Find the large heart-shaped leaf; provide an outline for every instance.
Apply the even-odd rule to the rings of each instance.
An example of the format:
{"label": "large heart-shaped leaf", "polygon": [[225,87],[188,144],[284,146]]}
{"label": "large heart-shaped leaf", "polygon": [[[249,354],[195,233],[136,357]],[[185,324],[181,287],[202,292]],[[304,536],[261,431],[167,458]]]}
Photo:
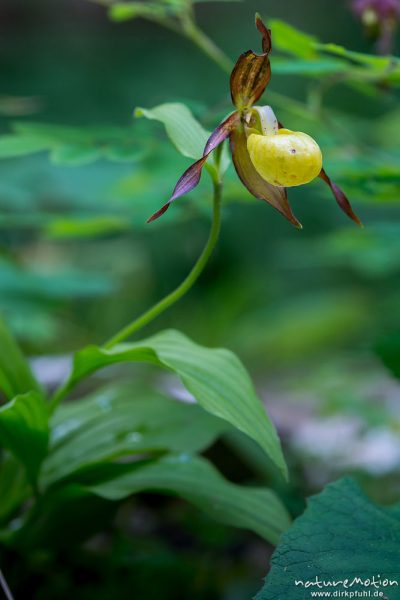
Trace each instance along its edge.
{"label": "large heart-shaped leaf", "polygon": [[47,453],[49,432],[48,431],[48,408],[42,395],[37,392],[29,392],[15,397],[15,398],[0,408],[0,444],[9,449],[24,465],[31,483],[35,483],[42,462]]}
{"label": "large heart-shaped leaf", "polygon": [[114,478],[90,487],[91,491],[107,499],[118,500],[137,492],[153,490],[180,496],[206,512],[213,518],[228,525],[251,530],[272,543],[276,544],[280,536],[290,526],[290,519],[284,507],[274,493],[267,489],[245,487],[234,484],[224,479],[209,462],[202,458],[184,454],[166,456],[157,460],[131,465],[127,472]]}
{"label": "large heart-shaped leaf", "polygon": [[225,421],[212,416],[197,405],[176,401],[155,392],[135,387],[131,383],[116,387],[109,387],[99,391],[88,398],[61,406],[51,420],[51,438],[49,455],[43,466],[42,482],[46,485],[71,474],[82,468],[104,461],[108,461],[122,456],[142,453],[189,452],[201,451],[211,444],[218,436],[229,428]]}
{"label": "large heart-shaped leaf", "polygon": [[72,386],[82,378],[95,371],[110,364],[131,361],[151,363],[168,368],[177,374],[185,386],[203,408],[212,414],[225,420],[257,442],[286,477],[287,470],[277,433],[266,413],[265,409],[257,395],[248,373],[238,358],[230,351],[223,349],[209,349],[196,344],[178,331],[168,330],[140,342],[119,344],[111,349],[90,346],[77,353],[74,358],[72,373],[66,387]]}
{"label": "large heart-shaped leaf", "polygon": [[[385,597],[389,600],[399,600],[400,593],[400,512],[398,507],[384,508],[373,504],[362,492],[352,479],[345,478],[327,486],[323,492],[310,500],[308,508],[283,537],[272,558],[272,567],[263,588],[255,600],[297,600],[321,596],[334,598],[333,591],[342,593],[336,597],[346,597],[343,593],[359,593],[349,598],[364,597],[363,592],[371,593],[368,597]],[[377,588],[371,584],[373,577],[382,581],[386,580],[395,582]],[[378,588],[381,593],[373,596]]]}

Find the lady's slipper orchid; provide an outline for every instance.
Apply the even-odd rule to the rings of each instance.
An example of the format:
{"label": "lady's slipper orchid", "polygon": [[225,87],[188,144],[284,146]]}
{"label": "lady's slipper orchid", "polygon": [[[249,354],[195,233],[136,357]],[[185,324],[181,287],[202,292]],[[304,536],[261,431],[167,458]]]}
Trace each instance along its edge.
{"label": "lady's slipper orchid", "polygon": [[262,54],[257,54],[250,50],[240,56],[231,74],[230,81],[231,97],[236,110],[214,130],[207,142],[202,157],[188,168],[178,181],[169,201],[150,217],[149,221],[153,221],[162,215],[173,201],[192,190],[199,183],[203,166],[211,152],[229,136],[233,162],[238,175],[245,186],[254,196],[267,202],[280,212],[295,226],[301,228],[288,202],[286,188],[308,183],[318,176],[328,184],[342,210],[357,223],[361,224],[345,195],[336,184],[332,182],[322,167],[322,154],[318,145],[308,134],[287,130],[277,120],[270,106],[258,107],[253,106],[263,93],[270,80],[271,74],[269,55],[271,51],[271,31],[266,28],[260,17],[256,14],[256,26],[262,36]]}

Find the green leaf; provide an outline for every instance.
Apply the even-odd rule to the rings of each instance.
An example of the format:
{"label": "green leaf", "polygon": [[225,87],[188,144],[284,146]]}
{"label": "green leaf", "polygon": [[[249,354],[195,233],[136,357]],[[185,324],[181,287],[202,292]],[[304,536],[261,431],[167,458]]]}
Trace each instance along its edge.
{"label": "green leaf", "polygon": [[349,50],[342,46],[331,43],[325,44],[318,44],[315,45],[316,49],[335,56],[344,58],[349,61],[357,63],[381,71],[386,71],[391,68],[396,69],[400,63],[399,59],[389,56],[385,57],[366,54]]}
{"label": "green leaf", "polygon": [[0,389],[9,400],[18,394],[33,390],[40,391],[40,386],[33,376],[28,364],[2,318],[0,316]]}
{"label": "green leaf", "polygon": [[335,44],[316,44],[316,49],[324,53],[345,59],[348,65],[357,65],[351,71],[356,75],[366,76],[366,80],[376,81],[383,80],[390,82],[393,84],[399,84],[400,80],[400,60],[392,56],[377,56],[365,54],[358,52],[350,51],[343,47]]}
{"label": "green leaf", "polygon": [[22,465],[13,454],[7,452],[3,454],[0,464],[0,496],[1,500],[0,507],[0,522],[6,522],[20,506],[31,494],[31,489],[26,476],[26,471]]}
{"label": "green leaf", "polygon": [[225,422],[210,415],[197,405],[174,401],[158,393],[142,389],[137,389],[130,383],[122,386],[105,388],[87,399],[64,405],[57,410],[51,421],[51,440],[49,454],[43,466],[42,481],[47,485],[84,467],[103,461],[108,461],[126,455],[149,453],[178,452],[193,452],[200,451],[211,445],[218,436],[229,428]]}
{"label": "green leaf", "polygon": [[54,124],[21,121],[12,124],[14,133],[0,136],[0,159],[32,154],[42,151],[49,151],[52,162],[58,165],[64,165],[77,166],[92,163],[103,157],[120,162],[134,162],[143,156],[143,145],[139,145],[138,140],[132,127],[115,127],[103,126],[73,127]]}
{"label": "green leaf", "polygon": [[[399,580],[400,576],[399,550],[400,544],[400,515],[398,510],[380,507],[372,503],[362,492],[352,479],[345,478],[328,485],[324,491],[310,500],[308,507],[302,516],[298,518],[282,539],[272,558],[272,566],[263,588],[257,596],[255,600],[271,600],[275,599],[296,600],[300,598],[310,598],[311,591],[318,595],[319,588],[315,585],[307,588],[299,583],[296,587],[295,581],[310,581],[323,580],[331,583],[325,590],[345,591],[343,584],[332,588],[332,582],[348,579],[350,584],[356,576],[363,580],[371,580],[372,576],[397,580],[397,586],[393,586],[381,588],[382,594],[391,600],[398,600],[400,596]],[[376,588],[354,585],[347,588],[347,592],[369,590],[372,596]]]}
{"label": "green leaf", "polygon": [[87,164],[93,162],[101,157],[102,152],[100,147],[80,144],[66,144],[56,148],[52,151],[50,156],[51,160],[54,164],[64,164],[74,166]]}
{"label": "green leaf", "polygon": [[29,392],[15,397],[15,398],[0,408],[0,443],[11,451],[24,465],[31,483],[35,483],[42,462],[47,453],[49,433],[48,422],[48,408],[42,395],[36,392]]}
{"label": "green leaf", "polygon": [[135,109],[135,116],[159,121],[164,124],[167,134],[180,153],[189,158],[197,159],[201,157],[207,140],[210,134],[206,131],[194,117],[191,112],[185,105],[178,103],[167,103],[148,109],[139,107]]}
{"label": "green leaf", "polygon": [[342,61],[326,58],[314,60],[315,59],[294,59],[292,60],[276,58],[273,65],[274,70],[274,74],[283,74],[304,75],[318,77],[324,75],[329,75],[347,71],[347,65]]}
{"label": "green leaf", "polygon": [[[290,54],[301,59],[315,61],[313,67],[310,63],[309,68],[303,61],[297,66],[292,63],[278,65],[277,72],[284,73],[295,73],[312,75],[327,74],[334,72],[345,72],[352,75],[347,81],[352,85],[357,84],[356,79],[371,81],[384,79],[396,84],[400,81],[400,60],[391,56],[384,57],[365,54],[352,51],[332,43],[320,43],[317,37],[309,35],[278,19],[269,19],[269,25],[272,30],[274,48]],[[323,58],[325,53],[338,59],[334,62],[328,62],[324,64],[316,59]]]}
{"label": "green leaf", "polygon": [[268,19],[268,25],[272,30],[273,47],[277,49],[305,59],[316,58],[315,44],[319,41],[317,38],[311,35],[305,33],[295,28],[282,20],[276,19]]}
{"label": "green leaf", "polygon": [[251,530],[272,543],[277,543],[281,534],[290,526],[290,520],[285,509],[274,493],[267,489],[247,487],[236,485],[224,479],[213,466],[204,459],[186,454],[163,457],[157,460],[131,466],[128,472],[113,479],[88,487],[91,491],[100,496],[112,500],[118,500],[138,492],[152,490],[178,495],[207,513],[211,517],[228,525]]}
{"label": "green leaf", "polygon": [[122,217],[110,215],[100,215],[92,217],[68,218],[60,218],[52,220],[46,225],[45,230],[46,234],[50,237],[58,239],[73,238],[84,238],[108,235],[129,229],[130,223]]}
{"label": "green leaf", "polygon": [[0,159],[5,158],[10,158],[22,156],[46,150],[48,145],[46,141],[37,138],[36,136],[27,134],[23,135],[8,134],[6,135],[0,136]]}
{"label": "green leaf", "polygon": [[187,0],[166,0],[152,1],[144,0],[146,1],[118,2],[111,3],[108,13],[109,18],[114,21],[119,22],[128,20],[139,17],[154,19],[161,22],[169,17],[173,17],[187,10]]}
{"label": "green leaf", "polygon": [[117,2],[112,4],[108,12],[108,15],[111,20],[118,22],[124,21],[139,17],[147,17],[151,18],[153,17],[162,18],[167,16],[167,9],[161,5],[154,2]]}
{"label": "green leaf", "polygon": [[225,420],[255,440],[286,477],[287,471],[278,436],[262,404],[255,391],[249,375],[240,361],[233,353],[224,349],[209,349],[196,344],[178,331],[168,330],[140,342],[121,344],[109,350],[94,346],[90,346],[77,353],[74,358],[73,368],[68,385],[73,384],[87,375],[109,364],[134,361],[145,362],[165,367],[175,372],[189,391],[203,408],[212,414]]}
{"label": "green leaf", "polygon": [[[28,271],[11,263],[7,263],[0,260],[0,276],[2,283],[2,294],[10,296],[33,300],[42,299],[63,299],[73,297],[78,298],[109,294],[115,287],[117,282],[101,273],[96,273],[92,271],[76,268],[63,269],[59,268],[57,273],[50,275]],[[7,351],[3,352],[7,359]],[[26,388],[18,391],[27,391]],[[0,327],[0,340],[1,338],[1,325]],[[0,359],[0,370],[2,364]],[[1,347],[0,356],[3,349]],[[12,365],[7,365],[11,369]]]}
{"label": "green leaf", "polygon": [[49,123],[33,122],[21,120],[13,123],[12,127],[16,134],[22,136],[30,136],[39,140],[49,148],[59,143],[86,143],[93,138],[93,132],[90,128],[80,127],[73,127]]}

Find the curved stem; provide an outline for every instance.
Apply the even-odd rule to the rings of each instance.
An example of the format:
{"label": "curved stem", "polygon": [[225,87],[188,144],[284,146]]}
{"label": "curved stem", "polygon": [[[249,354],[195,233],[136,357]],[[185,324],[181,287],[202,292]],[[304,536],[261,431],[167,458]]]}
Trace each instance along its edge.
{"label": "curved stem", "polygon": [[213,181],[214,190],[213,213],[212,224],[208,239],[202,252],[189,274],[177,288],[121,330],[105,343],[103,347],[109,349],[118,343],[124,340],[149,323],[176,302],[189,291],[202,272],[210,257],[217,242],[220,229],[221,201],[222,197],[222,184],[218,181]]}
{"label": "curved stem", "polygon": [[193,19],[189,19],[182,21],[183,34],[190,40],[206,55],[226,73],[230,74],[233,67],[233,63],[219,47],[198,27]]}
{"label": "curved stem", "polygon": [[[103,345],[103,348],[110,349],[115,345],[129,337],[161,314],[188,292],[203,271],[216,245],[219,236],[221,216],[222,188],[222,184],[215,175],[213,179],[213,187],[214,191],[213,200],[213,217],[210,232],[205,246],[201,254],[189,274],[177,288],[152,307],[121,330]],[[54,393],[50,401],[49,406],[50,414],[54,411],[60,403],[68,394],[78,381],[71,382],[68,378]]]}

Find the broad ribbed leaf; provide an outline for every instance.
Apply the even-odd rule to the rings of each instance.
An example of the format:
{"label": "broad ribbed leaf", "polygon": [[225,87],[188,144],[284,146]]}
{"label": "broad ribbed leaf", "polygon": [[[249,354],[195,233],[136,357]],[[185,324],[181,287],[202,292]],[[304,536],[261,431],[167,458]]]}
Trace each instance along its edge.
{"label": "broad ribbed leaf", "polygon": [[251,161],[247,148],[247,140],[243,125],[233,130],[230,136],[230,142],[233,162],[237,173],[242,182],[249,191],[255,197],[266,201],[287,218],[296,227],[301,228],[301,225],[294,215],[289,204],[285,188],[271,185],[260,176],[255,169]]}
{"label": "broad ribbed leaf", "polygon": [[35,483],[41,464],[47,452],[49,432],[48,427],[48,408],[41,394],[37,392],[31,392],[18,396],[0,408],[0,444],[11,451],[24,465],[31,483]]}
{"label": "broad ribbed leaf", "polygon": [[193,159],[197,159],[201,157],[206,143],[210,135],[195,118],[191,112],[184,104],[176,103],[166,103],[150,109],[139,107],[135,109],[135,116],[158,121],[164,124],[167,134],[179,152],[185,156]]}
{"label": "broad ribbed leaf", "polygon": [[225,421],[212,416],[195,404],[189,404],[173,400],[155,392],[143,389],[136,389],[131,383],[123,386],[106,388],[86,399],[65,404],[58,409],[51,421],[51,437],[49,454],[43,466],[42,481],[47,485],[80,469],[102,461],[108,461],[122,456],[142,453],[195,452],[205,449],[223,432],[230,428]]}
{"label": "broad ribbed leaf", "polygon": [[[316,596],[324,596],[328,591],[333,597],[333,590],[341,593],[340,597],[345,597],[344,592],[359,593],[351,597],[363,597],[362,592],[370,593],[369,597],[378,597],[396,600],[400,599],[400,562],[399,558],[400,538],[400,514],[398,506],[393,509],[380,507],[372,503],[352,480],[346,478],[329,485],[321,494],[312,498],[304,514],[298,518],[282,539],[272,558],[272,566],[263,588],[257,596],[255,600],[296,600],[310,598],[312,593]],[[377,588],[372,585],[361,585],[354,582],[354,578],[371,581],[373,577],[383,579],[396,580],[394,585],[381,587],[379,596],[375,595]],[[328,582],[325,586],[318,587],[316,581]],[[347,587],[342,583],[347,579]],[[315,582],[310,584],[306,587],[306,582]]]}
{"label": "broad ribbed leaf", "polygon": [[230,78],[230,85],[232,101],[235,106],[240,110],[251,107],[261,96],[269,82],[271,77],[271,70],[269,58],[269,54],[271,50],[271,32],[267,29],[258,14],[256,17],[256,25],[262,36],[262,45],[263,53],[259,55],[250,50],[241,55],[235,65]]}
{"label": "broad ribbed leaf", "polygon": [[165,367],[175,372],[185,386],[203,408],[212,414],[223,419],[245,433],[260,445],[285,476],[287,471],[277,434],[262,404],[255,391],[249,375],[237,357],[226,349],[209,349],[196,344],[178,331],[168,330],[140,342],[120,344],[109,350],[93,346],[88,347],[75,355],[70,385],[91,373],[110,364],[130,361],[147,362]]}
{"label": "broad ribbed leaf", "polygon": [[245,487],[234,484],[224,479],[213,466],[204,459],[187,454],[163,457],[157,460],[133,465],[129,471],[115,478],[96,485],[91,485],[89,489],[97,495],[112,500],[118,500],[141,491],[158,491],[178,495],[207,513],[211,517],[228,525],[251,530],[272,543],[277,544],[281,534],[290,526],[290,519],[284,507],[274,493],[267,489]]}
{"label": "broad ribbed leaf", "polygon": [[40,391],[40,386],[33,376],[28,364],[2,318],[0,316],[0,392],[3,392],[9,400],[18,394],[27,392],[31,390]]}

